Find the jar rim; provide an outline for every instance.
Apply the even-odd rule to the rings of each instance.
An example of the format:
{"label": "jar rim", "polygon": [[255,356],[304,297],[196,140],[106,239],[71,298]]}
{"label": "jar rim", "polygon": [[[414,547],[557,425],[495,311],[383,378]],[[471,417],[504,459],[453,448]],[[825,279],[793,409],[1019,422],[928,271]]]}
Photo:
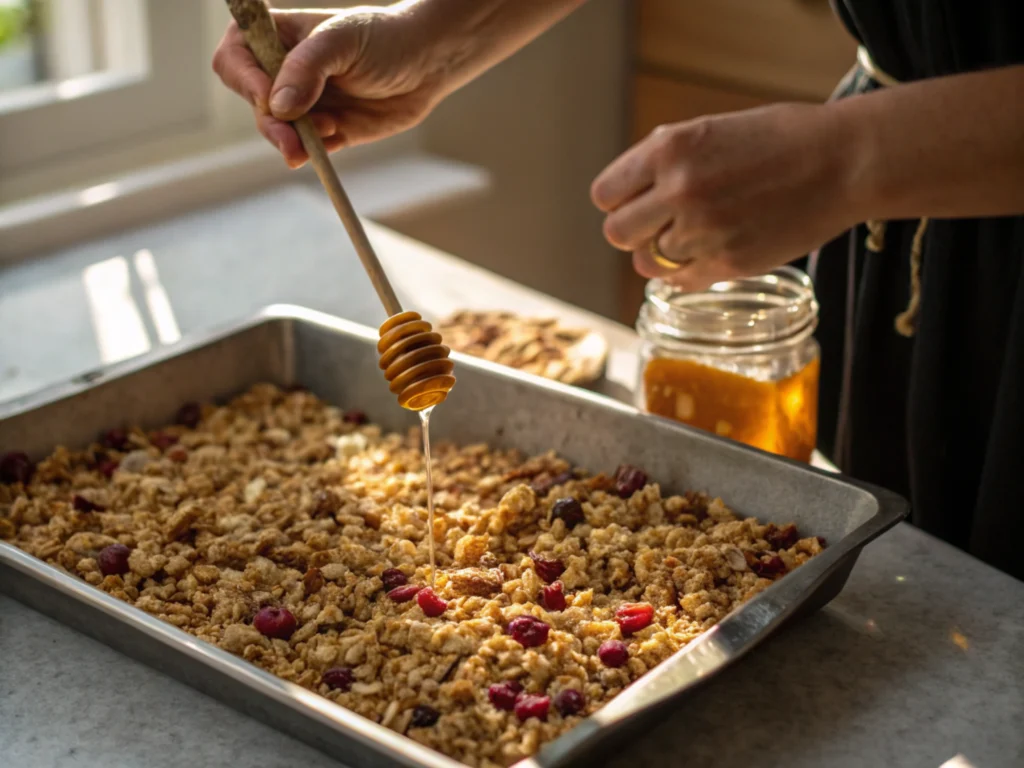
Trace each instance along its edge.
{"label": "jar rim", "polygon": [[647,339],[684,347],[696,346],[706,351],[716,346],[735,353],[737,346],[762,351],[766,348],[798,342],[813,333],[817,325],[818,305],[810,276],[795,267],[783,266],[762,275],[721,281],[702,291],[687,292],[661,279],[650,280],[645,289],[646,299],[637,321],[637,331]]}

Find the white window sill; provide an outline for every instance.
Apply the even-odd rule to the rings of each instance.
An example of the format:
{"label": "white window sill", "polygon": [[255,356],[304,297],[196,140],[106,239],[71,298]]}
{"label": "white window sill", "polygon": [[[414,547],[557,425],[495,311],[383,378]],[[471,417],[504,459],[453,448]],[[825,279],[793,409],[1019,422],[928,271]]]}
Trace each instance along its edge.
{"label": "white window sill", "polygon": [[[223,148],[130,173],[104,183],[0,206],[0,264],[22,259],[220,203],[276,185],[299,180],[320,188],[311,168],[290,172],[275,151],[261,139],[236,143]],[[490,175],[481,168],[425,154],[400,136],[371,146],[354,148],[342,154],[338,170],[356,208],[365,218],[382,219],[437,205],[453,204],[468,195],[483,194],[491,184]]]}

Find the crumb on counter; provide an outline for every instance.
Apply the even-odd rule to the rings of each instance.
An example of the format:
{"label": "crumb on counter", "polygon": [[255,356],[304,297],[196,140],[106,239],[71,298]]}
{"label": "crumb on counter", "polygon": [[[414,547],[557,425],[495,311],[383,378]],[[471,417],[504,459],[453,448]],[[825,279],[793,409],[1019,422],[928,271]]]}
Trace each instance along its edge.
{"label": "crumb on counter", "polygon": [[[37,465],[14,453],[0,457],[0,535],[27,552],[181,629],[470,766],[509,766],[565,732],[739,605],[821,551],[825,541],[798,535],[796,528],[737,518],[721,501],[698,493],[668,496],[638,467],[623,466],[610,475],[585,473],[552,453],[531,457],[478,445],[438,444],[435,450],[436,521],[427,531],[426,488],[419,433],[390,434],[301,390],[288,392],[259,384],[225,406],[186,404],[175,424],[147,432],[137,428],[112,430],[83,452],[60,447]],[[437,550],[438,578],[430,591],[427,540],[432,533]]]}

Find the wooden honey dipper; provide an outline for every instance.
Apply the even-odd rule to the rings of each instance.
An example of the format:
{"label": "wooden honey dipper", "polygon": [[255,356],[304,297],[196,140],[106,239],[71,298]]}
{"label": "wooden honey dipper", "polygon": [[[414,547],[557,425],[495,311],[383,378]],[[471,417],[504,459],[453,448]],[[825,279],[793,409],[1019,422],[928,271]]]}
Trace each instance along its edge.
{"label": "wooden honey dipper", "polygon": [[[312,165],[332,202],[389,317],[380,327],[377,347],[381,368],[401,406],[412,411],[421,411],[443,402],[455,384],[454,363],[449,359],[450,349],[441,343],[441,337],[419,313],[403,310],[356,213],[340,181],[314,125],[308,116],[303,116],[293,123]],[[277,76],[287,53],[265,0],[225,0],[249,47],[265,72],[274,80]]]}

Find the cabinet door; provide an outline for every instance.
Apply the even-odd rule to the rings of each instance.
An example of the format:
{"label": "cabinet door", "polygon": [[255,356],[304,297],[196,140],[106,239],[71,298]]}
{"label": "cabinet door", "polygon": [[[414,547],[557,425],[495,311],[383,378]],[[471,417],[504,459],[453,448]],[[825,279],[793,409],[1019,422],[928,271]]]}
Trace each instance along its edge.
{"label": "cabinet door", "polygon": [[838,81],[853,64],[856,45],[832,12],[827,0],[638,0],[638,52],[640,64],[674,73],[697,75],[787,98],[822,100],[827,98]]}

